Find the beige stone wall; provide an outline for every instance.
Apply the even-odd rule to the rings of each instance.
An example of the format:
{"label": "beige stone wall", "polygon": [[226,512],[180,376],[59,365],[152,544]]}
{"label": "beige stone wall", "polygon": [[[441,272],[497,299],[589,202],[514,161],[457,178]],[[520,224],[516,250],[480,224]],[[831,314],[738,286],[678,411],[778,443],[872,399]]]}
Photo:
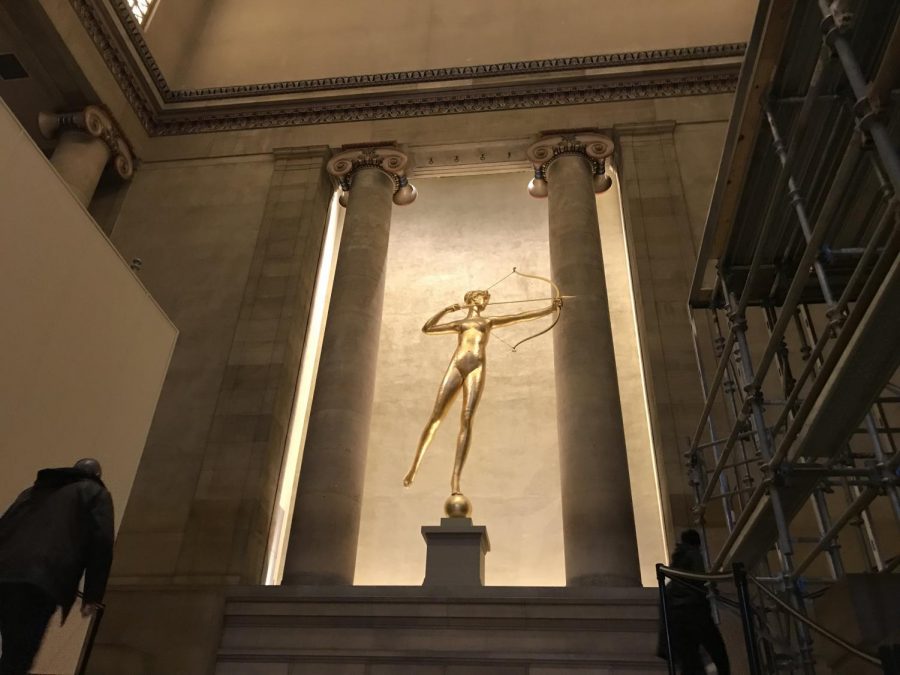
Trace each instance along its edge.
{"label": "beige stone wall", "polygon": [[117,582],[174,579],[195,495],[199,486],[210,429],[232,344],[273,168],[271,155],[241,159],[143,165],[136,173],[114,230],[113,241],[126,258],[139,257],[143,260],[142,280],[179,328],[182,335],[174,355],[122,527],[113,573]]}
{"label": "beige stone wall", "polygon": [[[453,336],[425,336],[420,329],[427,318],[443,307],[461,300],[465,291],[490,286],[516,266],[523,272],[549,276],[547,202],[529,197],[525,189],[530,176],[525,172],[417,179],[419,198],[413,206],[394,210],[387,273],[384,312],[356,578],[356,584],[420,584],[424,571],[425,549],[419,527],[437,523],[447,496],[458,428],[458,403],[452,408],[428,452],[414,486],[405,491],[401,484],[454,346]],[[474,522],[487,526],[492,546],[486,565],[487,585],[564,585],[564,571],[552,341],[543,336],[524,344],[516,354],[495,336],[491,341],[485,392],[476,417],[472,449],[463,476],[463,488],[474,504]],[[616,351],[644,582],[654,583],[653,565],[665,552],[637,344],[623,229],[616,189],[598,199]],[[547,297],[551,288],[540,281],[511,277],[492,290],[492,301]],[[511,344],[548,326],[550,318],[496,332]],[[497,305],[491,313],[512,313],[534,305]]]}
{"label": "beige stone wall", "polygon": [[[4,162],[0,168],[0,202],[4,207],[0,225],[0,312],[5,329],[0,332],[0,460],[4,468],[0,485],[0,510],[5,510],[18,493],[33,482],[36,472],[43,467],[69,466],[82,456],[96,456],[103,464],[105,481],[113,496],[117,526],[121,521],[178,331],[6,108],[0,102],[0,144],[4,149]],[[72,673],[88,623],[74,611],[63,628],[54,620],[35,669],[43,673]]]}
{"label": "beige stone wall", "polygon": [[202,35],[214,4],[211,0],[179,0],[175,2],[156,1],[153,6],[149,21],[144,24],[143,31],[147,44],[164,75],[171,85],[181,81],[185,58],[191,56],[197,36]]}
{"label": "beige stone wall", "polygon": [[323,171],[325,148],[296,151],[286,150],[267,156],[205,162],[147,165],[138,175],[124,205],[115,235],[121,248],[143,257],[149,284],[183,327],[184,340],[176,354],[153,430],[144,455],[135,494],[126,517],[114,572],[119,582],[254,583],[262,577],[274,499],[280,473],[331,186]]}
{"label": "beige stone wall", "polygon": [[[253,394],[232,395],[225,380],[227,364],[242,353],[252,360],[268,347],[268,337],[256,348],[236,351],[235,334],[274,171],[272,155],[146,164],[140,169],[122,207],[113,237],[125,255],[143,257],[144,278],[183,329],[183,338],[144,460],[147,478],[141,479],[124,532],[115,574],[123,582],[188,578],[213,582],[255,578],[256,562],[243,569],[237,561],[245,552],[230,548],[252,530],[256,549],[261,546],[270,496],[259,502],[255,517],[241,511],[235,496],[225,521],[215,493],[245,479],[237,477],[248,460],[235,444],[236,438],[216,440],[215,434],[238,434],[241,443],[266,444],[270,478],[277,475],[278,442],[251,441],[241,413],[234,406],[249,406]],[[536,215],[541,202],[525,198],[526,175],[505,175],[421,179],[422,197],[408,209],[395,209],[387,298],[388,317],[398,312],[405,322],[400,333],[386,334],[381,347],[384,359],[401,335],[411,335],[417,343],[409,348],[429,350],[423,363],[434,363],[434,373],[402,366],[392,383],[390,359],[379,366],[378,421],[374,429],[366,500],[410,499],[389,479],[391,469],[403,474],[449,354],[439,338],[425,340],[417,330],[431,312],[453,300],[427,295],[416,301],[421,307],[400,309],[406,299],[397,295],[404,288],[431,289],[414,265],[430,268],[446,256],[472,257],[464,248],[439,244],[453,235],[460,239],[466,225],[480,218],[501,229],[479,231],[480,237],[496,236],[472,261],[447,263],[447,294],[467,290],[479,274],[490,284],[521,258],[539,255],[523,244],[521,235],[527,223],[546,239],[546,214]],[[721,124],[674,125],[669,131],[666,154],[651,146],[643,154],[650,159],[663,158],[673,176],[666,184],[672,208],[636,190],[627,165],[622,176],[632,269],[639,295],[638,324],[643,332],[643,366],[648,373],[650,415],[655,418],[656,463],[666,467],[663,482],[674,482],[681,513],[676,522],[685,523],[688,496],[678,447],[685,430],[693,428],[699,395],[683,301],[692,261],[694,233],[712,184],[712,166],[720,153]],[[503,452],[480,455],[488,420],[502,421],[499,428],[517,428],[490,406],[505,407],[502,378],[519,376],[518,370],[505,373],[503,358],[528,359],[533,354],[503,354],[495,341],[487,394],[479,415],[475,448],[466,476],[477,476],[479,460],[499,461]],[[385,507],[367,501],[359,570],[360,583],[405,578],[409,583],[417,566],[411,558],[398,568],[388,564],[376,570],[374,551],[380,535],[372,520],[391,521]],[[439,516],[455,432],[445,428],[427,459],[422,480],[434,480],[434,520]],[[399,431],[390,426],[392,398],[410,372],[422,377],[415,396],[420,408],[404,411],[408,416],[400,442],[392,437]],[[509,583],[528,583],[553,565],[530,561],[531,573],[510,571],[516,566],[498,559],[496,572],[507,569]],[[278,207],[286,224],[291,218],[305,218],[324,226],[324,195],[319,216],[308,214],[302,198]],[[650,340],[659,346],[660,333],[647,332],[660,311],[680,325],[668,328],[666,351],[649,351]],[[652,503],[654,481],[637,481],[641,507]],[[406,528],[407,547],[424,555],[417,527]],[[524,438],[551,439],[555,456],[555,432],[551,425]],[[552,409],[553,400],[534,399],[532,410]],[[317,257],[307,259],[302,269],[309,276],[314,272]],[[154,490],[162,476],[169,477],[165,496]],[[525,350],[550,349],[539,339],[524,346]],[[628,406],[626,412],[639,422],[644,410]],[[397,449],[391,460],[382,460],[383,448]],[[670,256],[675,273],[655,258]],[[646,226],[647,209],[656,209],[651,228]],[[385,320],[385,330],[400,331],[393,321]],[[426,243],[414,238],[435,229]],[[283,419],[272,438],[282,438]],[[466,277],[453,277],[450,271],[465,270]],[[521,370],[530,373],[542,370],[528,365]],[[209,535],[212,521],[220,534]],[[465,187],[440,190],[440,184]],[[691,101],[690,112],[696,116],[698,107]],[[527,484],[527,475],[512,483]],[[653,298],[665,294],[665,305]],[[534,248],[545,255],[546,244]]]}
{"label": "beige stone wall", "polygon": [[[713,133],[702,137],[709,150],[683,158],[678,134],[727,117],[731,97],[721,96],[627,102],[416,119],[139,139],[143,159],[114,224],[113,241],[126,258],[143,258],[142,279],[181,330],[181,339],[145,452],[117,554],[110,619],[100,634],[97,672],[119,673],[121,663],[140,663],[147,673],[168,673],[186,658],[201,662],[216,648],[219,585],[259,580],[256,563],[279,450],[275,417],[263,423],[267,440],[249,441],[249,427],[237,419],[259,390],[266,389],[267,406],[288,392],[285,360],[245,389],[232,377],[249,372],[238,358],[259,358],[272,326],[256,325],[255,347],[241,347],[240,316],[257,306],[251,279],[292,270],[298,291],[311,280],[318,259],[311,239],[306,253],[285,268],[268,259],[269,244],[262,234],[269,219],[282,218],[307,237],[324,224],[327,192],[319,178],[314,207],[307,201],[313,170],[308,168],[302,185],[277,187],[277,148],[396,139],[416,147],[484,140],[525,145],[536,131],[563,126],[608,128],[625,121],[676,119],[674,167],[689,166],[672,185],[672,199],[684,200],[682,215],[657,218],[652,236],[664,238],[695,230],[720,152]],[[421,303],[426,312],[393,309],[428,353],[415,368],[403,363],[403,372],[419,378],[418,397],[404,409],[404,425],[384,419],[373,432],[358,574],[360,583],[418,583],[424,547],[417,528],[439,518],[450,470],[456,412],[426,459],[422,481],[431,480],[435,491],[403,494],[400,483],[450,351],[442,337],[426,339],[417,332],[428,314],[456,300],[450,271]],[[510,214],[546,208],[525,193],[526,175],[507,174],[503,192],[494,200],[492,177],[414,179],[422,193],[415,205],[394,211],[397,242],[421,228],[440,227],[440,237],[459,240],[468,221],[453,214],[474,209],[474,194],[492,218],[501,217],[512,234],[513,258],[529,257]],[[495,551],[488,556],[488,583],[557,583],[561,583],[561,564],[551,560],[556,544],[539,553],[529,550],[536,532],[553,533],[557,495],[550,480],[534,485],[549,492],[553,503],[531,531],[524,515],[504,541],[503,518],[508,512],[523,513],[524,492],[511,497],[492,515],[487,501],[502,493],[493,482],[475,492],[476,519],[488,518]],[[481,460],[491,471],[509,459],[501,453],[480,454],[492,420],[509,424],[503,405],[531,398],[531,393],[505,389],[518,374],[503,363],[521,357],[549,365],[550,342],[538,339],[523,346],[523,354],[503,356],[492,343],[491,370],[466,480],[473,480]],[[693,363],[688,334],[670,343],[652,368],[663,376],[647,379],[652,413],[655,394],[666,389],[669,368],[681,372],[687,396],[697,394],[695,371],[677,370]],[[518,262],[500,262],[501,249],[490,246],[487,262],[464,268],[451,266],[462,287],[481,279],[490,284]],[[551,422],[512,450],[510,458],[545,457],[550,471],[556,454],[532,439],[556,439]],[[656,430],[657,464],[669,463],[681,482],[680,448],[671,426]],[[668,289],[668,281],[634,265],[632,270],[638,290]],[[275,329],[283,350],[303,344],[297,321]],[[678,409],[668,408],[664,413],[684,427],[695,424],[696,411],[687,400]],[[632,223],[626,219],[633,262],[657,244],[635,236]],[[205,627],[188,639],[180,625],[165,619],[173,612]],[[410,265],[419,261],[399,256],[397,281],[418,280]],[[456,198],[428,186],[453,182],[474,186]],[[535,468],[513,465],[513,474],[525,491]],[[621,180],[626,217],[632,203],[625,172]],[[381,414],[389,415],[392,404],[379,393],[375,402]],[[389,262],[387,302],[397,302],[391,279],[395,265]],[[653,478],[634,485],[635,494],[652,492]],[[218,433],[240,434],[238,442],[210,438]],[[532,221],[546,238],[546,214]],[[683,295],[670,306],[683,317]],[[433,209],[444,214],[439,222],[427,223]],[[647,557],[641,548],[643,568],[662,557]],[[639,303],[638,323],[642,326],[647,305]],[[534,432],[532,419],[521,424]],[[422,508],[408,504],[421,497]],[[641,509],[654,500],[641,498]]]}
{"label": "beige stone wall", "polygon": [[[401,485],[456,342],[454,336],[425,336],[420,330],[426,319],[445,306],[463,301],[464,292],[493,284],[517,266],[523,272],[549,276],[546,202],[532,199],[526,192],[528,173],[518,173],[425,179],[415,182],[420,196],[412,206],[394,210],[388,258],[384,310],[356,578],[358,584],[420,584],[424,573],[425,548],[420,526],[438,524],[447,495],[458,429],[459,402],[451,410],[427,454],[415,483],[406,491]],[[495,336],[489,346],[485,391],[475,419],[472,448],[463,475],[463,489],[474,505],[474,521],[487,526],[492,546],[486,565],[486,583],[496,585],[564,585],[552,342],[544,337],[528,342],[515,354]],[[552,290],[547,284],[514,276],[491,290],[493,301],[547,297]],[[550,318],[496,332],[511,344],[550,325]],[[498,306],[493,313],[511,313],[547,303]]]}
{"label": "beige stone wall", "polygon": [[[265,496],[253,509],[234,494],[249,460],[232,442],[253,444],[268,457],[260,469],[269,478],[276,476],[284,420],[277,422],[275,434],[254,442],[238,408],[249,405],[254,393],[232,395],[225,377],[234,377],[240,364],[228,360],[261,358],[272,337],[260,334],[258,347],[239,346],[238,323],[242,305],[249,309],[248,282],[254,255],[260,255],[260,228],[268,208],[277,208],[284,223],[306,219],[303,228],[324,226],[326,194],[319,195],[315,213],[298,185],[286,204],[268,206],[275,162],[271,154],[245,155],[233,154],[219,159],[149,162],[142,165],[126,197],[113,236],[124,255],[144,258],[144,280],[181,327],[183,337],[145,455],[143,471],[126,523],[115,575],[122,582],[181,580],[230,582],[257,578],[257,563],[241,568],[244,551],[233,548],[253,531],[253,548],[261,548],[270,501],[268,478],[250,492]],[[661,480],[673,484],[681,516],[667,523],[685,523],[688,493],[684,483],[680,443],[695,423],[699,395],[684,304],[698,225],[720,151],[723,99],[685,99],[681,108],[673,101],[658,102],[666,111],[716,122],[668,126],[665,152],[653,144],[642,151],[647,162],[663,161],[667,201],[658,198],[636,187],[636,167],[627,165],[631,150],[624,147],[622,185],[629,247],[639,306],[636,320],[642,332],[642,367],[646,370],[657,464],[666,468]],[[527,177],[508,175],[421,179],[423,194],[411,208],[395,210],[387,299],[389,315],[401,310],[404,330],[384,340],[382,352],[402,335],[412,335],[436,369],[423,374],[416,396],[423,404],[408,411],[404,440],[394,440],[397,428],[378,426],[373,430],[368,499],[411,498],[390,481],[391,470],[403,473],[449,353],[438,337],[427,341],[417,331],[429,313],[454,300],[423,296],[420,310],[402,309],[397,288],[429,288],[413,265],[432,266],[444,256],[469,256],[464,250],[437,244],[440,238],[462,237],[465,225],[481,217],[501,228],[471,263],[448,262],[448,270],[465,270],[467,276],[442,278],[443,296],[477,281],[476,274],[490,284],[521,258],[534,255],[520,238],[527,222],[546,238],[545,215],[535,216],[541,203],[524,197]],[[504,358],[529,359],[531,354],[503,355],[494,342],[488,391],[478,418],[476,444],[466,476],[477,476],[482,434],[490,434],[491,405],[503,408],[504,384]],[[391,564],[374,573],[372,547],[380,535],[368,526],[374,515],[388,523],[388,514],[372,502],[364,515],[360,581],[394,579]],[[454,432],[445,428],[426,461],[424,478],[435,466],[435,495],[444,492]],[[384,380],[392,367],[380,364],[377,404],[385,425],[399,380]],[[438,132],[437,119],[396,122],[395,135],[408,131],[418,139]],[[248,133],[250,145],[294,134],[294,130]],[[319,248],[309,243],[316,255],[297,262],[311,285]],[[463,137],[476,133],[467,117],[452,118],[453,126]],[[652,503],[653,480],[639,482],[641,505]],[[496,115],[513,123],[510,132],[523,126],[526,114]],[[536,125],[549,122],[551,111],[527,111]],[[658,325],[660,315],[679,324],[666,327],[664,350]],[[437,228],[426,245],[413,239],[429,227]],[[407,543],[422,555],[416,524]],[[380,447],[396,448],[396,457],[382,463]],[[615,105],[602,109],[611,118],[627,112]],[[550,349],[539,339],[524,346],[526,350]],[[550,427],[527,438],[556,438]],[[299,349],[282,331],[274,341]],[[396,577],[411,579],[412,560]],[[433,519],[439,518],[442,498],[434,498]],[[644,411],[630,407],[625,411],[638,421]],[[432,186],[457,184],[471,187],[442,190]],[[403,366],[397,378],[421,371]],[[272,391],[286,387],[273,381],[262,388]],[[155,488],[164,477],[167,485],[164,495]],[[253,330],[273,330],[274,324],[259,324]],[[510,583],[527,583],[515,574],[508,577]],[[534,409],[554,403],[538,398]],[[272,260],[266,275],[280,266]],[[531,570],[548,567],[535,561]],[[483,133],[500,133],[491,125]],[[500,459],[502,452],[483,456]]]}
{"label": "beige stone wall", "polygon": [[649,383],[650,405],[657,459],[664,488],[666,517],[671,528],[678,529],[691,526],[693,495],[687,479],[683,454],[694,431],[703,402],[698,378],[686,303],[706,207],[716,173],[709,166],[717,166],[724,136],[720,124],[690,125],[683,129],[673,121],[649,125],[630,125],[620,127],[622,189],[640,309],[638,315],[645,368]]}
{"label": "beige stone wall", "polygon": [[349,0],[336,7],[312,12],[306,4],[267,0],[248,3],[237,0],[214,0],[200,22],[167,23],[164,35],[156,23],[162,16],[151,21],[152,47],[168,57],[176,44],[192,45],[169,83],[179,87],[204,87],[469,65],[739,42],[748,39],[757,3],[752,0],[721,0],[713,5],[703,0],[685,0],[676,3],[653,0],[598,4],[592,0],[559,0],[551,6],[537,0],[461,0],[457,2],[392,0],[375,5],[365,0]]}

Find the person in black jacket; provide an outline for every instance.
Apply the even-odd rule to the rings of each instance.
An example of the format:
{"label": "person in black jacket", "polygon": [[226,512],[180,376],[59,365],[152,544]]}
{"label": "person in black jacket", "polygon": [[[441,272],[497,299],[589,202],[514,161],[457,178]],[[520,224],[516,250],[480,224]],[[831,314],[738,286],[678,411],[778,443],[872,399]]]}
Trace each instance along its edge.
{"label": "person in black jacket", "polygon": [[[665,586],[666,602],[669,615],[669,628],[674,660],[680,666],[682,675],[697,675],[705,672],[700,652],[702,646],[715,665],[719,675],[729,675],[730,667],[725,645],[717,626],[713,620],[704,582],[673,579]],[[672,555],[670,567],[699,574],[706,574],[702,555],[700,534],[695,530],[687,529],[681,535],[681,540]]]}
{"label": "person in black jacket", "polygon": [[102,600],[111,566],[114,535],[113,506],[111,496],[101,480],[101,468],[96,459],[82,459],[71,468],[52,468],[39,471],[34,484],[19,495],[0,520],[0,635],[3,639],[0,657],[0,675],[22,675],[28,672],[38,650],[49,621],[57,606],[61,607],[64,622],[76,598],[80,578],[85,574],[81,614],[88,617]]}

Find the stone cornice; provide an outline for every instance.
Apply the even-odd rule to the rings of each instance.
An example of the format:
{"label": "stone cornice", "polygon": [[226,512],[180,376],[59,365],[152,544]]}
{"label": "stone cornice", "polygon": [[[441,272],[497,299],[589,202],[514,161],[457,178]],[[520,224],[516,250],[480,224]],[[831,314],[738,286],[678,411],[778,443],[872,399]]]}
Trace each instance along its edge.
{"label": "stone cornice", "polygon": [[[435,115],[734,92],[744,47],[742,43],[432,69],[196,89],[171,89],[124,0],[69,0],[145,129],[151,135],[174,135],[219,131]],[[417,84],[446,82],[446,86],[420,91]],[[535,80],[510,82],[510,76],[534,75]],[[203,104],[216,103],[215,109]]]}

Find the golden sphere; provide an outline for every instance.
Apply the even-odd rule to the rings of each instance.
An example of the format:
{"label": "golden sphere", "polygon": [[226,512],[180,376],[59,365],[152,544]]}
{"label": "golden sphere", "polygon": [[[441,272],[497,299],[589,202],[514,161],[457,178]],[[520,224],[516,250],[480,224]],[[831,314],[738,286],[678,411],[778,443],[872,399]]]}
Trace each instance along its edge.
{"label": "golden sphere", "polygon": [[466,518],[470,516],[472,507],[470,502],[466,496],[460,493],[455,493],[450,495],[446,501],[444,506],[446,515],[451,518]]}

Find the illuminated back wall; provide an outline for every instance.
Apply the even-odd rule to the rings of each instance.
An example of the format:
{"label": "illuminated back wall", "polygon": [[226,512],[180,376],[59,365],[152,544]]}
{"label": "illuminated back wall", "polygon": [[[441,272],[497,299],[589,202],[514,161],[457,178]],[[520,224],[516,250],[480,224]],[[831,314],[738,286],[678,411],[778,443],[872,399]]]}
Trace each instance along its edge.
{"label": "illuminated back wall", "polygon": [[[455,402],[426,454],[415,484],[406,490],[401,485],[457,340],[454,335],[425,336],[420,326],[439,309],[462,301],[465,291],[486,288],[516,268],[528,274],[550,276],[547,201],[532,199],[525,190],[531,174],[517,171],[508,173],[415,179],[419,197],[411,207],[394,209],[388,258],[384,308],[355,583],[362,585],[418,585],[423,581],[426,551],[420,527],[438,524],[447,497],[459,423],[460,399]],[[485,561],[487,585],[561,586],[565,584],[552,336],[548,333],[526,343],[515,353],[496,336],[513,343],[550,325],[551,317],[496,331],[488,346],[486,387],[474,421],[471,450],[462,477],[462,491],[472,500],[474,524],[487,526],[492,548]],[[655,470],[653,466],[618,197],[614,189],[599,198],[611,306],[643,575],[646,583],[653,583],[652,565],[664,556]],[[549,297],[552,289],[545,283],[513,276],[491,289],[492,302]],[[547,302],[488,307],[489,314],[511,313],[539,307]]]}

